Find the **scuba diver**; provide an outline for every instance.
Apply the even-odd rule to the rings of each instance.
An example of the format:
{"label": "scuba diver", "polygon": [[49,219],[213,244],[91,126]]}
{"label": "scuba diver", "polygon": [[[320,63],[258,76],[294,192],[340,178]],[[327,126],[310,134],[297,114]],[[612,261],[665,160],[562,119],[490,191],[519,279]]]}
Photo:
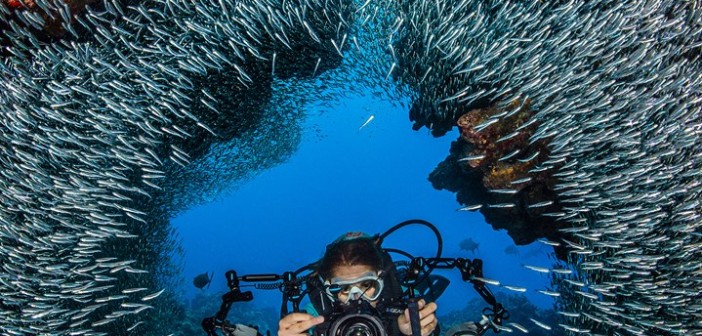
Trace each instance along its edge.
{"label": "scuba diver", "polygon": [[[436,269],[459,269],[463,282],[469,282],[490,307],[483,308],[481,321],[469,321],[453,327],[446,332],[446,336],[480,336],[490,329],[497,333],[511,329],[502,327],[503,321],[509,318],[509,313],[496,299],[484,282],[481,259],[451,258],[442,257],[442,239],[439,231],[434,225],[424,220],[412,219],[397,224],[383,233],[372,236],[358,232],[348,232],[327,246],[323,258],[293,271],[288,271],[281,274],[251,274],[240,276],[233,269],[224,273],[230,291],[223,295],[220,308],[215,315],[202,319],[202,327],[208,336],[217,336],[217,328],[227,336],[263,336],[256,326],[229,322],[226,317],[233,303],[253,300],[252,291],[241,291],[241,282],[253,282],[256,289],[281,290],[282,298],[278,336],[423,336],[438,335],[440,330],[436,314],[437,306],[436,301],[449,284],[449,279],[432,273]],[[436,235],[437,246],[436,257],[416,257],[405,251],[381,246],[385,238],[399,229],[410,225],[422,225],[429,228]],[[410,261],[393,261],[389,253],[395,253],[406,257]],[[300,306],[303,298],[309,298],[309,304],[302,310]],[[288,308],[292,303],[292,314]]]}
{"label": "scuba diver", "polygon": [[[388,255],[380,249],[377,238],[358,232],[349,232],[328,245],[324,257],[316,264],[316,277],[323,285],[324,290],[318,290],[310,294],[311,303],[305,308],[306,312],[289,313],[279,321],[278,336],[305,336],[310,329],[325,322],[325,317],[333,303],[347,305],[351,302],[361,300],[372,308],[376,308],[381,298],[391,299],[402,294],[394,265]],[[428,336],[437,329],[438,321],[435,314],[438,305],[433,302],[427,303],[423,300],[418,300],[421,331],[421,336]],[[390,336],[412,335],[410,321],[409,308],[396,314],[392,314],[383,322],[388,329]]]}

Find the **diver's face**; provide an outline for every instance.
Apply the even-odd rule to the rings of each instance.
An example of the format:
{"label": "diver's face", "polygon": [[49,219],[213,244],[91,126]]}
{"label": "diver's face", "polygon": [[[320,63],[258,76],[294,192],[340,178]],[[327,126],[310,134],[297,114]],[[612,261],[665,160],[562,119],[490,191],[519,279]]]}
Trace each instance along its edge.
{"label": "diver's face", "polygon": [[[366,265],[356,265],[350,266],[346,265],[342,265],[334,268],[332,272],[332,278],[344,280],[351,280],[359,278],[370,273],[376,273],[376,270],[370,266]],[[363,290],[366,297],[373,297],[377,288],[371,286],[364,286],[363,283],[359,283],[359,289]],[[349,291],[341,291],[336,295],[340,302],[347,302],[349,298]],[[371,306],[375,307],[377,301],[370,301]]]}

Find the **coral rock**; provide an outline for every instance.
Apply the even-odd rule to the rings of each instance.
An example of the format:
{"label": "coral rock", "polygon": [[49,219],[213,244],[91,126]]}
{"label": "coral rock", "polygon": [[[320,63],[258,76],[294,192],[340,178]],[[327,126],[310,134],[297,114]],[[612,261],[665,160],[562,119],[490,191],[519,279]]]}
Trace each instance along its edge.
{"label": "coral rock", "polygon": [[[542,214],[558,212],[561,206],[555,200],[553,189],[556,181],[550,174],[558,168],[559,164],[543,165],[549,156],[548,137],[541,139],[532,139],[539,122],[530,121],[534,114],[529,110],[530,101],[515,100],[502,107],[495,105],[471,110],[458,118],[457,124],[460,129],[460,138],[452,145],[449,157],[434,170],[429,178],[436,189],[447,189],[457,193],[457,200],[464,205],[484,204],[480,210],[488,222],[496,229],[506,229],[517,245],[529,244],[538,238],[556,239],[562,236],[557,230],[560,224],[552,217],[546,217]],[[529,207],[532,205],[550,201],[554,203],[545,206]]]}

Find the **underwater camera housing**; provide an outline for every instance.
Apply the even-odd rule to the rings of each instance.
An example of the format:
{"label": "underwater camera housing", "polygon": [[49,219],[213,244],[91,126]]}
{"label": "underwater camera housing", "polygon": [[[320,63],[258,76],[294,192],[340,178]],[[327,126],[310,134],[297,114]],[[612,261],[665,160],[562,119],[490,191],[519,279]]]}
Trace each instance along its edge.
{"label": "underwater camera housing", "polygon": [[[416,219],[399,223],[381,235],[376,236],[376,244],[379,248],[384,238],[401,227],[413,224],[420,224],[429,227],[436,235],[438,246],[436,257],[415,257],[401,250],[382,248],[382,252],[386,254],[393,252],[409,258],[410,262],[390,262],[394,265],[389,273],[395,274],[398,285],[395,291],[388,291],[388,286],[382,291],[391,295],[379,299],[375,307],[361,297],[343,304],[339,302],[330,302],[321,312],[326,321],[316,326],[313,331],[314,336],[396,336],[401,335],[395,319],[407,309],[409,313],[412,336],[421,336],[421,331],[418,302],[421,298],[431,303],[436,300],[448,284],[449,280],[430,273],[436,269],[459,269],[463,281],[472,283],[473,287],[491,307],[483,309],[482,321],[476,322],[466,322],[448,331],[445,336],[481,336],[488,330],[492,330],[496,333],[503,331],[502,322],[509,318],[509,313],[495,298],[489,288],[485,286],[481,259],[441,258],[442,237],[434,225],[426,221]],[[216,329],[221,330],[225,335],[236,336],[253,336],[253,331],[231,323],[225,319],[234,301],[250,301],[254,298],[250,291],[242,292],[240,288],[240,281],[255,282],[254,287],[258,289],[278,290],[282,292],[281,318],[289,314],[288,305],[292,303],[292,312],[300,312],[300,304],[304,297],[314,298],[323,297],[329,288],[320,283],[319,278],[315,271],[316,261],[297,270],[280,274],[261,274],[238,276],[232,269],[225,274],[230,291],[222,296],[222,303],[219,310],[214,316],[203,319],[202,326],[208,336],[218,336]],[[403,272],[397,272],[397,268],[405,266]],[[433,334],[438,335],[438,325]],[[258,336],[263,336],[254,329]],[[384,279],[387,284],[390,279]],[[270,329],[266,334],[270,336]]]}
{"label": "underwater camera housing", "polygon": [[325,321],[314,329],[314,336],[388,336],[387,327],[384,323],[381,314],[366,301],[361,299],[351,301],[347,304],[334,304],[329,314],[325,317]]}

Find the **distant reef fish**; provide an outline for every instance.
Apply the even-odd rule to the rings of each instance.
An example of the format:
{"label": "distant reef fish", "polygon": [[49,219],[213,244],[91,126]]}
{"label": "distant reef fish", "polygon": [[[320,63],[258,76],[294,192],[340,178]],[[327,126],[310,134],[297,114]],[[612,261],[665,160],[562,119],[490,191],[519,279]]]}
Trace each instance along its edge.
{"label": "distant reef fish", "polygon": [[212,279],[213,273],[213,272],[209,276],[207,272],[194,276],[193,280],[193,284],[196,288],[201,289],[203,289],[206,285],[208,289]]}
{"label": "distant reef fish", "polygon": [[475,242],[472,238],[466,238],[459,243],[459,246],[461,250],[470,251],[471,253],[475,253],[479,248],[479,243]]}
{"label": "distant reef fish", "polygon": [[520,251],[518,249],[515,245],[508,245],[504,250],[505,254],[512,255],[520,255]]}

